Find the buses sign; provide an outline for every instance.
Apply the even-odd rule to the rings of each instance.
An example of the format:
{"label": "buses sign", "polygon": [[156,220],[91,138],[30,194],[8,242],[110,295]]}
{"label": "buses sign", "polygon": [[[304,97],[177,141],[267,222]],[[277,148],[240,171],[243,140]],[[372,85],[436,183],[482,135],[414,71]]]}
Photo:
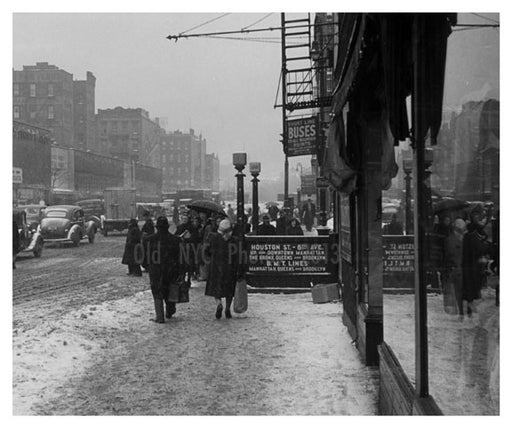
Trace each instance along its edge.
{"label": "buses sign", "polygon": [[288,157],[316,154],[317,151],[318,116],[314,116],[312,117],[293,120],[288,120],[286,123],[286,129],[287,153]]}

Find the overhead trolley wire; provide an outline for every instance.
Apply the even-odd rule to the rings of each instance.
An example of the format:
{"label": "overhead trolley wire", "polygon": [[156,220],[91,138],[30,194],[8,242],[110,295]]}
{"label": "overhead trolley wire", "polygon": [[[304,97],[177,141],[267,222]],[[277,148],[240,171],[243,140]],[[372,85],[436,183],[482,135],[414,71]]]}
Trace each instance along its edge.
{"label": "overhead trolley wire", "polygon": [[477,13],[470,13],[473,15],[489,21],[494,23],[499,24],[499,21],[496,20],[485,16]]}
{"label": "overhead trolley wire", "polygon": [[180,33],[179,34],[180,36],[183,35],[188,32],[196,29],[206,25],[217,20],[222,18],[230,14],[231,13],[225,13],[221,15],[204,22],[191,28]]}
{"label": "overhead trolley wire", "polygon": [[268,13],[263,17],[259,19],[253,23],[247,26],[242,28],[242,30],[245,30],[261,22],[273,14],[274,13]]}

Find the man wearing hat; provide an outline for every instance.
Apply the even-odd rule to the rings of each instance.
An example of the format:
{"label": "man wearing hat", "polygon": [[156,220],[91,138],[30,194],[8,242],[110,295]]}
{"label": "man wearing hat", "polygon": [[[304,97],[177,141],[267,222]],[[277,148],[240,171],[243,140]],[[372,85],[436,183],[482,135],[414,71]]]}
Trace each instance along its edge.
{"label": "man wearing hat", "polygon": [[223,309],[222,298],[225,298],[225,318],[231,318],[230,306],[233,300],[238,271],[239,253],[238,240],[232,236],[233,233],[230,221],[224,218],[220,223],[216,232],[210,235],[205,251],[205,261],[208,267],[208,276],[205,291],[205,295],[214,297],[217,306],[215,315],[217,319],[221,318]]}
{"label": "man wearing hat", "polygon": [[276,235],[276,228],[272,225],[270,223],[270,217],[268,214],[264,214],[262,218],[263,222],[258,228],[258,235]]}
{"label": "man wearing hat", "polygon": [[146,243],[148,255],[150,283],[154,302],[156,317],[154,321],[158,323],[164,323],[164,300],[166,304],[165,317],[170,318],[176,311],[178,279],[181,273],[181,267],[179,262],[180,250],[180,238],[170,233],[168,229],[169,225],[167,218],[163,216],[157,218],[156,227],[156,233],[150,236],[146,239]]}

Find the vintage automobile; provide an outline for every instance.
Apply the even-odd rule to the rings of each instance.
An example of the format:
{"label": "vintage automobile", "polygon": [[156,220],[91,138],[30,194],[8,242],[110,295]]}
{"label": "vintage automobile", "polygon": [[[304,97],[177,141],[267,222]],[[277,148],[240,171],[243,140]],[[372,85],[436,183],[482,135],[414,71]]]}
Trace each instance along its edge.
{"label": "vintage automobile", "polygon": [[82,239],[87,238],[92,245],[94,241],[96,230],[96,226],[93,220],[86,221],[83,210],[80,206],[70,205],[55,205],[46,208],[44,217],[41,221],[40,228],[41,233],[45,242],[70,242],[77,247]]}
{"label": "vintage automobile", "polygon": [[102,199],[88,199],[86,200],[81,200],[76,202],[76,205],[82,207],[85,217],[85,221],[93,220],[96,226],[96,230],[101,230],[101,218],[105,215],[105,211],[104,204]]}
{"label": "vintage automobile", "polygon": [[34,257],[38,258],[41,257],[44,245],[44,241],[38,229],[32,230],[27,223],[26,213],[24,209],[16,208],[13,211],[13,222],[16,222],[19,237],[18,242],[18,253],[23,252],[33,252]]}
{"label": "vintage automobile", "polygon": [[23,209],[26,213],[26,219],[29,226],[32,230],[37,230],[41,220],[44,215],[44,212],[47,206],[43,205],[32,204],[30,205],[23,205],[16,207],[19,209]]}

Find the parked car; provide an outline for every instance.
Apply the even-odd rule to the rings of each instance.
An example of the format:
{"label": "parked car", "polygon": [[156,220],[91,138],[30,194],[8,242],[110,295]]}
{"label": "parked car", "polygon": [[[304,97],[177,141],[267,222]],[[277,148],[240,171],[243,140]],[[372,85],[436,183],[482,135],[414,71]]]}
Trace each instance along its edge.
{"label": "parked car", "polygon": [[77,201],[75,205],[82,207],[85,217],[85,221],[89,221],[93,220],[96,226],[96,230],[101,230],[101,219],[105,214],[104,203],[102,199],[88,199],[86,200]]}
{"label": "parked car", "polygon": [[44,217],[41,221],[40,228],[41,234],[45,242],[70,242],[77,247],[82,239],[87,238],[91,244],[94,242],[95,234],[97,228],[93,220],[86,221],[83,209],[79,206],[71,205],[55,205],[46,208]]}
{"label": "parked car", "polygon": [[42,254],[44,243],[44,241],[38,229],[32,230],[27,223],[26,213],[24,209],[16,208],[13,211],[13,220],[16,224],[18,229],[19,239],[18,252],[33,252],[34,257],[39,258]]}
{"label": "parked car", "polygon": [[41,220],[43,218],[46,207],[45,205],[32,204],[30,205],[21,205],[16,208],[21,209],[26,212],[26,219],[29,226],[31,230],[37,230]]}

